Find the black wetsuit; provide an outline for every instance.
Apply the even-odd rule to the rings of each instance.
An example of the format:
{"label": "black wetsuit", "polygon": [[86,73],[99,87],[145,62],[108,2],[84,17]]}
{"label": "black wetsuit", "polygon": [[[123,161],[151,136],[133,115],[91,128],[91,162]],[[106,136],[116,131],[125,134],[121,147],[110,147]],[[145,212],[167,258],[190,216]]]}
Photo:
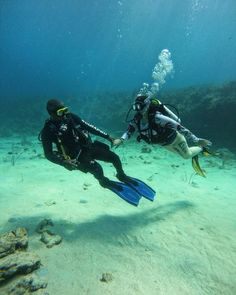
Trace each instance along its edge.
{"label": "black wetsuit", "polygon": [[[102,166],[94,160],[97,160],[112,163],[116,170],[118,175],[122,175],[124,174],[119,156],[110,150],[108,145],[98,141],[93,142],[89,136],[89,132],[93,134],[109,140],[109,135],[83,120],[75,114],[70,113],[67,116],[60,120],[56,120],[50,119],[46,121],[41,133],[41,137],[45,156],[51,162],[61,165],[70,170],[73,168],[65,161],[67,157],[72,160],[76,160],[77,169],[85,173],[89,172],[97,179],[102,186],[105,186],[109,180],[104,176]],[[55,144],[57,151],[53,151],[53,144]]]}

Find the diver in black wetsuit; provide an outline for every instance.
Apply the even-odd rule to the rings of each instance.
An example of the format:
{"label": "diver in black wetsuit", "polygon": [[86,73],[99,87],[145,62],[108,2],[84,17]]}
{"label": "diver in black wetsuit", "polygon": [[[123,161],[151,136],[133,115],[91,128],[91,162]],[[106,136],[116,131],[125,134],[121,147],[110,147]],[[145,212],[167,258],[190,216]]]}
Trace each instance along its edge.
{"label": "diver in black wetsuit", "polygon": [[[50,116],[50,119],[46,120],[45,124],[41,132],[41,138],[45,156],[49,161],[63,166],[69,170],[79,170],[85,173],[89,172],[98,180],[101,186],[105,187],[109,187],[111,183],[114,185],[114,183],[104,176],[102,167],[96,160],[112,163],[117,172],[117,177],[121,182],[129,179],[124,172],[122,166],[119,156],[110,150],[108,145],[98,141],[92,141],[89,135],[89,132],[95,135],[97,135],[110,141],[112,145],[114,139],[104,132],[92,125],[86,122],[76,115],[69,112],[68,108],[60,100],[52,99],[47,102],[47,110]],[[53,151],[53,144],[56,144],[57,151]]]}

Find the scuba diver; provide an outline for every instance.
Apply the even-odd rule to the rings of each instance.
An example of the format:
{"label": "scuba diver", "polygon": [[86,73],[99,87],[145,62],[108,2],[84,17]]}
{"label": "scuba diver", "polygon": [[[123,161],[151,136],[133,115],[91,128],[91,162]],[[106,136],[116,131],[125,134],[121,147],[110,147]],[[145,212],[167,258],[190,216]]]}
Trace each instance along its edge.
{"label": "scuba diver", "polygon": [[[129,139],[137,128],[139,134],[136,141],[144,140],[147,144],[158,144],[170,151],[179,154],[182,158],[187,159],[192,158],[192,165],[197,174],[205,177],[204,172],[199,165],[198,156],[201,152],[205,155],[209,155],[210,153],[207,148],[212,144],[209,140],[199,138],[192,133],[182,125],[180,119],[168,108],[157,99],[153,99],[147,94],[138,94],[132,107],[135,112],[133,119],[129,121],[129,125],[127,131],[123,134],[121,138],[118,138],[113,141],[113,145],[117,147],[122,144],[125,140]],[[193,142],[194,146],[188,147],[187,139]],[[131,108],[127,115],[128,116],[131,110]]]}
{"label": "scuba diver", "polygon": [[[49,161],[62,166],[69,170],[79,170],[85,173],[91,173],[98,181],[101,186],[109,189],[125,200],[133,205],[137,206],[142,195],[143,196],[153,201],[155,193],[151,188],[140,180],[130,177],[125,174],[119,157],[116,153],[112,152],[107,144],[99,141],[92,141],[89,133],[99,136],[109,141],[113,146],[114,139],[106,133],[81,119],[80,117],[70,112],[68,108],[60,100],[52,99],[47,102],[47,107],[46,107],[50,117],[46,122],[40,134],[45,156]],[[120,181],[113,181],[104,176],[103,169],[101,165],[96,160],[112,163],[115,168],[117,173],[116,176]],[[53,148],[55,144],[56,148],[56,152]]]}

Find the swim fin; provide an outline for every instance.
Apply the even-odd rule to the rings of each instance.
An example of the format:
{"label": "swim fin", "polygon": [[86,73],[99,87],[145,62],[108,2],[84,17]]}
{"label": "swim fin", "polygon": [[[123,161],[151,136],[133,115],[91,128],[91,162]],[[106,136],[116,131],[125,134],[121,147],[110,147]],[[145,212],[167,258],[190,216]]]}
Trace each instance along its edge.
{"label": "swim fin", "polygon": [[192,160],[192,164],[193,168],[197,174],[203,177],[207,177],[206,176],[204,172],[201,168],[198,160],[198,155],[197,155],[193,157]]}
{"label": "swim fin", "polygon": [[154,200],[156,193],[152,188],[142,181],[138,179],[131,177],[127,177],[127,178],[124,182],[130,186],[130,187],[136,191],[145,198],[151,201],[155,201]]}
{"label": "swim fin", "polygon": [[203,147],[202,150],[202,154],[205,156],[209,156],[214,155],[214,153],[210,151],[210,150],[205,147]]}
{"label": "swim fin", "polygon": [[207,148],[205,147],[203,147],[202,152],[203,155],[206,156],[218,156],[221,154],[219,152],[211,151]]}
{"label": "swim fin", "polygon": [[141,196],[138,192],[128,185],[124,183],[110,180],[109,183],[104,186],[104,187],[109,189],[115,193],[121,198],[131,204],[135,206],[138,206]]}

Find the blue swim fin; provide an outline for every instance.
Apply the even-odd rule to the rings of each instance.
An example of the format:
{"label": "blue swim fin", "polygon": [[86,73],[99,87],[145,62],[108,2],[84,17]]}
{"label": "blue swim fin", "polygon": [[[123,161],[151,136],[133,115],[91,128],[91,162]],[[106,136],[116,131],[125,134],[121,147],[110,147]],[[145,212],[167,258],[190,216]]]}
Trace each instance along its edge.
{"label": "blue swim fin", "polygon": [[133,189],[132,187],[127,184],[121,182],[113,181],[109,181],[109,183],[104,187],[109,189],[115,193],[120,197],[129,203],[137,207],[142,196],[138,193],[138,191]]}
{"label": "blue swim fin", "polygon": [[[130,186],[130,187],[136,191],[145,198],[151,201],[155,201],[154,200],[156,193],[152,188],[142,181],[138,179],[132,177],[128,177],[128,178],[129,179],[124,182]],[[129,180],[130,178],[130,182]]]}

